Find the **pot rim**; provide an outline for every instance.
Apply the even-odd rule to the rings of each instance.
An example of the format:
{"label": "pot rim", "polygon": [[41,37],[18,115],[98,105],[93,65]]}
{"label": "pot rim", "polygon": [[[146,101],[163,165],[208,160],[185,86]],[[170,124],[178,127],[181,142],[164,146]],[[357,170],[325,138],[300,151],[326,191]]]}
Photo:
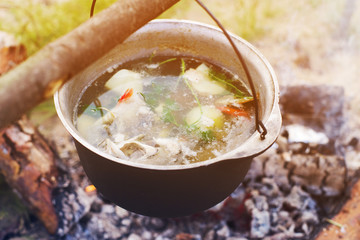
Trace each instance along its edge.
{"label": "pot rim", "polygon": [[[66,129],[75,140],[92,152],[108,160],[128,166],[150,170],[174,170],[172,171],[190,169],[199,167],[203,167],[223,161],[230,160],[236,158],[241,162],[241,158],[251,158],[260,154],[268,149],[275,141],[280,130],[280,126],[275,133],[271,132],[267,135],[266,140],[260,140],[260,134],[256,131],[244,142],[240,146],[246,144],[247,142],[256,138],[263,142],[264,147],[260,148],[259,151],[247,155],[231,157],[231,153],[239,148],[236,148],[229,152],[221,155],[215,158],[199,162],[186,164],[187,165],[160,165],[140,163],[121,159],[100,150],[86,141],[68,122],[68,121],[62,112],[59,99],[60,88],[54,95],[55,108],[59,118]],[[271,112],[268,118],[263,121],[264,125],[267,125],[267,122],[272,120],[271,116],[275,114],[276,116],[280,115],[279,107],[277,104],[279,100],[279,88],[274,70],[268,61],[252,44],[240,37],[228,31],[229,34],[233,39],[242,43],[254,53],[265,66],[269,73],[273,82],[274,92],[274,101],[270,104],[272,105]],[[154,24],[181,24],[194,25],[194,26],[222,33],[220,29],[212,25],[190,20],[157,19],[151,21],[143,27]],[[281,117],[279,123],[274,124],[278,126],[281,125]],[[275,136],[268,136],[272,134]]]}

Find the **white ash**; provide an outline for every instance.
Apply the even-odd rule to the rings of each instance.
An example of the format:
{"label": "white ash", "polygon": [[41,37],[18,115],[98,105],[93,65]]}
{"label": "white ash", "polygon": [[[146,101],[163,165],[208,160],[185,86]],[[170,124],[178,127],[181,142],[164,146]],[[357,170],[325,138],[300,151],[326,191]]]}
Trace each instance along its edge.
{"label": "white ash", "polygon": [[255,208],[255,209],[252,210],[251,231],[250,236],[252,238],[263,238],[269,233],[270,229],[270,216],[268,211],[260,211]]}
{"label": "white ash", "polygon": [[285,127],[289,135],[287,140],[291,143],[295,142],[312,143],[323,144],[327,144],[329,141],[328,137],[323,132],[319,132],[315,131],[312,129],[299,124],[293,124]]}
{"label": "white ash", "polygon": [[[147,217],[135,214],[115,205],[95,194],[95,199],[85,193],[70,198],[78,207],[61,206],[65,201],[58,201],[58,211],[63,216],[70,216],[69,212],[76,209],[73,213],[78,217],[72,217],[58,237],[62,239],[124,239],[203,239],[210,240],[215,239],[248,240],[259,239],[272,240],[295,239],[313,239],[322,227],[320,223],[321,219],[330,216],[345,197],[346,167],[344,157],[347,151],[358,152],[358,143],[354,141],[352,145],[344,148],[345,153],[338,151],[337,146],[348,143],[339,142],[342,138],[332,138],[338,136],[339,132],[330,133],[319,128],[315,131],[325,133],[329,140],[327,144],[320,143],[292,142],[289,138],[289,132],[284,128],[275,145],[264,153],[253,160],[252,165],[243,183],[226,199],[209,210],[186,217],[171,219],[163,219]],[[66,159],[63,164],[68,166],[69,172],[77,181],[72,181],[73,184],[79,184],[83,187],[89,184],[77,159],[74,156],[70,159]],[[48,235],[37,226],[30,229],[26,229],[27,233],[37,239]],[[64,184],[59,192],[66,197],[69,190]],[[321,109],[332,109],[329,105]],[[291,125],[295,118],[291,117]],[[74,151],[66,151],[73,155]],[[342,121],[337,117],[337,123]],[[310,118],[308,113],[305,118]]]}

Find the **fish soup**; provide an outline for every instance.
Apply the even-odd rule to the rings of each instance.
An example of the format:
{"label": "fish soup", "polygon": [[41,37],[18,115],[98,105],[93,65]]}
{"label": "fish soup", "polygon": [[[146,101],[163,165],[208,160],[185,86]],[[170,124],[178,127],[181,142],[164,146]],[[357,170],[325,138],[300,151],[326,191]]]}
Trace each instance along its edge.
{"label": "fish soup", "polygon": [[176,165],[187,164],[215,158],[234,149],[247,139],[255,130],[253,98],[239,77],[218,66],[197,59],[185,57],[150,57],[126,63],[114,69],[110,69],[90,85],[83,93],[77,105],[74,117],[74,123],[81,135],[89,142],[101,150],[121,159],[148,164],[169,165]]}

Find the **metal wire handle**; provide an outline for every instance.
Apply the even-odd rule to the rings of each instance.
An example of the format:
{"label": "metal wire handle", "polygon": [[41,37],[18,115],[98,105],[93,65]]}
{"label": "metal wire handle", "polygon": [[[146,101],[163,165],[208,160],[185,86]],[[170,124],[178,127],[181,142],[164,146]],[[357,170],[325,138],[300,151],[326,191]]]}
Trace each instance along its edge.
{"label": "metal wire handle", "polygon": [[[227,31],[214,15],[211,12],[200,0],[195,0],[206,12],[215,22],[222,31],[228,40],[236,54],[245,72],[248,82],[249,82],[251,91],[254,99],[255,111],[255,116],[256,130],[260,133],[260,137],[263,141],[264,140],[267,133],[267,129],[259,118],[259,106],[258,99],[252,79],[246,64],[240,52],[232,40]],[[90,17],[94,16],[93,15],[96,2],[96,0],[92,0],[91,10],[90,13]]]}
{"label": "metal wire handle", "polygon": [[203,3],[199,0],[195,0],[207,13],[215,22],[222,31],[228,40],[235,52],[245,72],[247,78],[250,85],[250,87],[254,100],[255,110],[255,114],[256,130],[260,133],[260,137],[263,141],[264,140],[267,133],[267,129],[259,118],[259,106],[258,99],[252,79],[247,66],[240,52],[236,46],[228,33],[221,23],[218,20]]}

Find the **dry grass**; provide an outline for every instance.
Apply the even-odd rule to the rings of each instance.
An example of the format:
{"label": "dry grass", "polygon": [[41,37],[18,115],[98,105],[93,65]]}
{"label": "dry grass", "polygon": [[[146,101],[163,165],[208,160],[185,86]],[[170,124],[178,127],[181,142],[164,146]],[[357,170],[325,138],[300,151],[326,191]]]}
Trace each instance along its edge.
{"label": "dry grass", "polygon": [[[30,55],[39,50],[41,47],[65,34],[73,29],[89,18],[90,9],[91,5],[91,1],[80,0],[62,1],[56,1],[15,0],[11,1],[5,0],[0,0],[0,30],[13,34],[19,42],[23,43],[27,48],[28,54]],[[100,11],[108,6],[117,0],[100,0],[96,6],[96,11]]]}
{"label": "dry grass", "polygon": [[[239,0],[235,1],[231,0],[205,0],[204,3],[223,24],[230,31],[248,40],[256,39],[263,36],[267,32],[272,30],[271,22],[280,14],[281,10],[272,5],[272,0]],[[198,21],[214,25],[214,23],[210,17],[200,8],[194,0],[183,0],[159,17],[161,18],[184,19]]]}

